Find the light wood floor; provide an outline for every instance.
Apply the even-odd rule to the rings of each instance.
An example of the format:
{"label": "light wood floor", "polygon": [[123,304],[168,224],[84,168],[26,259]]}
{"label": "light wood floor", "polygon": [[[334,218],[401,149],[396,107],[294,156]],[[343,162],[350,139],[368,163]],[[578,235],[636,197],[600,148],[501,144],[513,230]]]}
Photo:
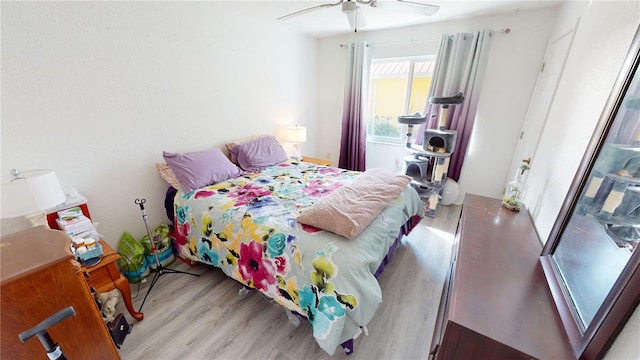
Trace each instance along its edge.
{"label": "light wood floor", "polygon": [[[143,306],[144,321],[134,322],[120,301],[118,308],[133,325],[133,330],[126,338],[119,352],[123,359],[329,359],[424,359],[428,357],[430,343],[461,206],[443,206],[438,218],[425,218],[403,242],[379,279],[383,293],[383,303],[368,326],[369,334],[355,339],[355,353],[348,356],[339,348],[333,358],[322,351],[313,339],[311,327],[305,320],[297,327],[289,321],[284,310],[254,291],[239,296],[240,284],[228,278],[218,269],[204,265],[190,267],[178,260],[168,268],[202,274],[198,277],[181,274],[164,273],[158,280]],[[134,308],[138,309],[146,293],[151,277],[144,285],[132,284]]]}

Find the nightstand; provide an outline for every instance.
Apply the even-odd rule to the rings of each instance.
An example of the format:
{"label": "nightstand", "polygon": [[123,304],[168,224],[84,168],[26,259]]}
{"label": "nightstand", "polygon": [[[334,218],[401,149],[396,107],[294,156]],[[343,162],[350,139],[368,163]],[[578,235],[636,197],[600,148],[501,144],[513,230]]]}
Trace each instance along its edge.
{"label": "nightstand", "polygon": [[311,157],[303,156],[302,157],[302,161],[311,163],[319,165],[327,166],[331,166],[331,161],[329,160],[320,159]]}
{"label": "nightstand", "polygon": [[85,277],[87,283],[89,287],[93,286],[97,292],[101,293],[110,291],[116,288],[121,292],[125,306],[133,318],[139,321],[143,319],[143,313],[135,311],[132,304],[131,295],[130,283],[120,272],[115,262],[122,257],[110,247],[104,240],[99,240],[104,253],[100,256],[101,260],[98,264],[90,267],[82,266],[81,270]]}

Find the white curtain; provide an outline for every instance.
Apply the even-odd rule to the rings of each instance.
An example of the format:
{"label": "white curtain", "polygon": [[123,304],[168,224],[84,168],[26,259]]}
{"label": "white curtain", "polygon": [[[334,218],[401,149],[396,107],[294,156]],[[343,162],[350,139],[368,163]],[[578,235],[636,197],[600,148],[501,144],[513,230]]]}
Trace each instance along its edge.
{"label": "white curtain", "polygon": [[368,84],[371,53],[367,42],[354,42],[349,45],[349,57],[346,76],[342,122],[341,143],[339,162],[339,167],[350,170],[361,171],[365,171],[366,147],[366,123],[365,112],[367,104]]}
{"label": "white curtain", "polygon": [[[454,130],[458,132],[455,150],[451,158],[448,174],[453,180],[458,180],[474,122],[480,94],[480,90],[489,52],[491,35],[491,31],[479,31],[472,33],[459,33],[452,35],[443,35],[437,57],[433,76],[428,98],[434,97],[450,97],[462,92],[465,98],[463,104],[450,106],[445,128],[449,130]],[[425,112],[427,116],[427,123],[418,128],[416,140],[416,144],[422,144],[425,128],[434,129],[438,127],[438,116],[441,105],[432,105],[427,101]]]}

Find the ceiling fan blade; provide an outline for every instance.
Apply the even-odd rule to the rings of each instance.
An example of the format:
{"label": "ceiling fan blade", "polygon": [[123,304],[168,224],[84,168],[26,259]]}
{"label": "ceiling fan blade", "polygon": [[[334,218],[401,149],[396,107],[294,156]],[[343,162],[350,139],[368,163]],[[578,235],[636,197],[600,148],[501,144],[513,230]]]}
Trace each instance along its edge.
{"label": "ceiling fan blade", "polygon": [[323,4],[315,6],[305,9],[294,12],[277,18],[277,20],[285,20],[310,12],[323,8],[327,8],[336,6],[342,4],[344,0],[341,0],[335,3],[325,4]]}
{"label": "ceiling fan blade", "polygon": [[365,26],[366,22],[362,11],[360,7],[356,7],[354,11],[343,11],[343,12],[347,17],[350,26],[352,30],[356,30],[357,32],[357,29]]}
{"label": "ceiling fan blade", "polygon": [[388,9],[392,10],[405,11],[414,13],[425,16],[430,16],[434,14],[439,10],[440,6],[417,2],[413,1],[401,0],[394,1],[375,1],[370,5],[373,7]]}
{"label": "ceiling fan blade", "polygon": [[430,16],[435,14],[440,8],[440,6],[417,2],[413,1],[403,0],[396,0],[400,3],[406,4],[410,6],[415,6],[418,8],[421,13],[425,14],[425,16]]}

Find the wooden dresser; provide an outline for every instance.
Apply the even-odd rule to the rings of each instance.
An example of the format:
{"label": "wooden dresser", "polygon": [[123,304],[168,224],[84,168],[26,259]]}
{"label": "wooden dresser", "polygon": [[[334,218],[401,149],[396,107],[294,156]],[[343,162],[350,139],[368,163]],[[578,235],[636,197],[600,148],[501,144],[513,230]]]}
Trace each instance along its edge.
{"label": "wooden dresser", "polygon": [[65,320],[50,328],[48,332],[54,341],[61,345],[62,350],[69,359],[119,359],[119,355],[95,302],[79,270],[79,265],[67,249],[71,240],[62,232],[41,226],[0,237],[0,263],[1,295],[0,310],[1,330],[0,359],[47,359],[46,353],[36,336],[23,344],[18,338],[18,334],[36,325],[56,312],[68,306],[74,306],[76,315]]}
{"label": "wooden dresser", "polygon": [[518,213],[501,207],[501,200],[468,194],[465,199],[452,252],[451,266],[445,285],[431,348],[435,359],[573,359],[570,345],[546,282],[539,260],[542,248],[527,211],[524,207]]}

